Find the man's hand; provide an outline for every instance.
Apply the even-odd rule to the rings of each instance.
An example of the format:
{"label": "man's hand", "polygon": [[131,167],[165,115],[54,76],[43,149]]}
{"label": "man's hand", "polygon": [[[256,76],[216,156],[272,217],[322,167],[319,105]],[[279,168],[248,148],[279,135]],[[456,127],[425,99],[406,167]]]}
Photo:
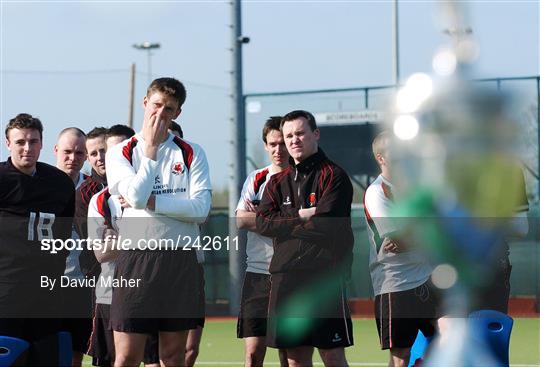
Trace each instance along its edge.
{"label": "man's hand", "polygon": [[[147,209],[154,211],[155,211],[155,195],[150,195],[150,196],[147,203]],[[119,196],[119,202],[122,208],[130,208],[132,207],[123,196]]]}
{"label": "man's hand", "polygon": [[392,239],[385,238],[383,245],[383,250],[386,252],[396,253],[400,253],[406,251],[407,247],[403,242]]}
{"label": "man's hand", "polygon": [[384,243],[383,249],[385,252],[400,253],[399,248],[397,243],[393,241],[390,241],[385,244]]}
{"label": "man's hand", "polygon": [[316,207],[310,207],[312,208],[303,209],[299,209],[298,213],[300,218],[304,221],[306,221],[310,219],[315,213],[316,211]]}
{"label": "man's hand", "polygon": [[115,230],[111,228],[106,228],[103,234],[103,239],[106,244],[106,248],[111,249],[112,249],[116,239],[118,236],[118,232]]}
{"label": "man's hand", "polygon": [[123,196],[119,196],[119,202],[122,208],[131,208],[131,206]]}
{"label": "man's hand", "polygon": [[117,241],[118,239],[118,235],[117,231],[112,228],[106,228],[103,233],[103,241],[104,245],[101,250],[94,249],[94,253],[99,263],[107,262],[110,261],[114,261],[117,257],[119,253],[118,245]]}
{"label": "man's hand", "polygon": [[256,206],[251,200],[247,199],[246,201],[245,199],[245,211],[251,212],[255,213],[256,211]]}
{"label": "man's hand", "polygon": [[143,123],[142,134],[145,144],[144,153],[147,158],[154,160],[156,160],[157,150],[160,144],[165,141],[168,133],[169,122],[161,118],[161,112],[157,112],[156,114],[151,116],[148,120]]}
{"label": "man's hand", "polygon": [[155,211],[155,195],[151,194],[149,198],[147,204],[147,209],[154,211]]}

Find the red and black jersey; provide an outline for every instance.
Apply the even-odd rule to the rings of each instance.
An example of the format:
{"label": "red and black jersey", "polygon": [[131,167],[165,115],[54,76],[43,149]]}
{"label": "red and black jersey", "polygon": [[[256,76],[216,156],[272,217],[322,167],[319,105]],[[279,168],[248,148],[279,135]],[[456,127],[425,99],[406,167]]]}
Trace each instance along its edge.
{"label": "red and black jersey", "polygon": [[87,221],[88,207],[91,197],[106,187],[107,187],[106,177],[98,174],[92,169],[92,175],[85,180],[77,190],[76,195],[75,222],[78,235],[82,238],[87,238],[88,233],[87,230]]}
{"label": "red and black jersey", "polygon": [[[274,253],[270,266],[270,273],[286,272],[290,270],[301,271],[307,270],[316,271],[335,269],[349,275],[352,259],[352,251],[354,240],[351,225],[351,209],[353,190],[349,177],[343,169],[328,159],[321,149],[297,165],[293,164],[283,171],[272,176],[266,187],[261,203],[258,207],[256,221],[258,233],[274,238]],[[298,214],[299,209],[316,207],[316,214],[307,221],[302,221]]]}
{"label": "red and black jersey", "polygon": [[[88,236],[87,220],[88,212],[88,207],[92,196],[104,189],[107,185],[106,176],[101,176],[93,169],[90,177],[85,180],[76,192],[75,223],[76,230],[80,238],[87,238]],[[79,262],[82,273],[90,277],[98,275],[100,270],[100,265],[92,251],[85,248],[79,256]]]}
{"label": "red and black jersey", "polygon": [[44,163],[38,162],[34,176],[24,174],[14,167],[9,158],[8,161],[0,163],[0,282],[10,283],[27,282],[38,282],[41,275],[56,276],[63,274],[65,267],[65,261],[68,251],[62,251],[54,255],[41,249],[41,240],[48,239],[67,239],[71,237],[72,223],[74,212],[75,191],[73,182],[65,173],[54,167]]}

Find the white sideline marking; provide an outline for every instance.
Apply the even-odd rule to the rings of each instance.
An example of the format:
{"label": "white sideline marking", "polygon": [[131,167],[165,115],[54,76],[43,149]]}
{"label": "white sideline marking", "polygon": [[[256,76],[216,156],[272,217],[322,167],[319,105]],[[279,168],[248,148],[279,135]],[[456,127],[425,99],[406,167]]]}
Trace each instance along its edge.
{"label": "white sideline marking", "polygon": [[[234,365],[243,366],[245,362],[208,362],[198,361],[194,364],[197,365]],[[349,366],[386,366],[389,364],[387,363],[375,363],[355,362],[349,362]],[[281,364],[278,362],[265,362],[265,365],[275,365],[277,366]],[[314,367],[315,366],[324,366],[322,362],[313,362]],[[518,367],[527,367],[523,365]],[[540,367],[535,365],[531,367]]]}
{"label": "white sideline marking", "polygon": [[[194,366],[201,365],[215,366],[222,365],[226,365],[243,366],[245,362],[241,361],[221,362],[217,362],[197,361]],[[387,366],[387,363],[383,363],[375,362],[371,363],[365,362],[349,362],[349,366],[367,366],[365,367],[374,366]],[[510,367],[540,367],[540,364],[510,364]],[[276,365],[276,366],[280,365],[279,362],[265,362],[265,365]],[[85,361],[82,365],[90,367],[92,366],[90,361]],[[323,366],[323,363],[319,362],[313,362],[314,366]]]}
{"label": "white sideline marking", "polygon": [[[243,366],[245,362],[208,362],[198,361],[194,364],[197,365],[234,365]],[[371,363],[365,362],[349,362],[349,366],[387,366],[389,363],[383,363],[375,362]],[[540,367],[540,364],[510,364],[510,367]],[[265,365],[280,365],[280,362],[265,362]],[[314,366],[324,366],[322,362],[313,362]]]}

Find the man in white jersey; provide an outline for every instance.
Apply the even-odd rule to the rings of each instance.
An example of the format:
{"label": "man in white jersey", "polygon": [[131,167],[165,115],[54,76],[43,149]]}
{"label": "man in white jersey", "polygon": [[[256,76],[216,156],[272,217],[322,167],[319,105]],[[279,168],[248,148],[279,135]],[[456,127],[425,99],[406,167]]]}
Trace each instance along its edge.
{"label": "man in white jersey", "polygon": [[369,264],[375,297],[375,313],[381,348],[390,350],[390,366],[400,367],[409,365],[410,350],[420,329],[427,338],[435,333],[437,300],[435,294],[435,288],[429,283],[432,267],[421,250],[409,248],[397,239],[400,228],[398,223],[390,216],[393,203],[389,150],[390,137],[386,131],[376,136],[372,144],[374,156],[382,172],[367,189],[364,196],[364,207],[371,247]]}
{"label": "man in white jersey", "polygon": [[[269,118],[263,127],[262,136],[264,147],[271,161],[270,165],[252,172],[248,176],[244,184],[236,210],[236,220],[238,228],[248,230],[246,251],[247,257],[247,267],[243,285],[240,312],[237,325],[237,338],[244,338],[245,344],[245,367],[263,366],[266,349],[266,338],[268,305],[270,290],[270,278],[269,267],[273,252],[273,239],[254,232],[256,228],[256,207],[260,201],[267,182],[272,175],[281,171],[289,165],[289,156],[280,129],[281,117],[274,116]],[[287,360],[284,351],[280,349],[280,359],[282,366],[287,366]]]}
{"label": "man in white jersey", "polygon": [[[132,240],[127,246],[133,251],[121,251],[116,262],[115,280],[140,280],[139,286],[114,288],[111,307],[111,322],[114,333],[116,355],[115,366],[138,366],[142,360],[144,347],[148,335],[159,331],[159,343],[160,359],[163,366],[175,366],[184,364],[184,352],[188,330],[196,327],[198,284],[197,260],[195,251],[184,251],[199,235],[199,224],[205,220],[209,212],[211,203],[211,187],[206,156],[201,147],[176,137],[168,132],[171,121],[179,116],[186,96],[183,84],[172,78],[158,78],[151,83],[143,100],[144,118],[141,131],[130,139],[112,148],[106,153],[107,180],[111,195],[121,195],[125,209],[119,229],[120,236],[125,235]],[[150,248],[150,243],[159,239],[173,240],[154,252]]]}
{"label": "man in white jersey", "polygon": [[[81,366],[84,353],[86,349],[91,330],[91,289],[84,287],[65,287],[64,291],[65,309],[65,317],[62,321],[62,329],[71,333],[73,350],[72,363],[73,367]],[[87,154],[86,145],[86,134],[78,128],[70,127],[62,130],[54,147],[54,153],[56,157],[56,167],[66,173],[74,183],[76,191],[88,177],[81,172]],[[84,276],[79,263],[81,250],[75,249],[70,252],[66,262],[66,267],[64,275],[70,279],[82,280]],[[81,238],[80,232],[78,232],[75,221],[71,237],[75,240]]]}
{"label": "man in white jersey", "polygon": [[[203,264],[205,260],[204,251],[198,248],[197,247],[196,252],[199,265],[200,289],[199,288],[200,314],[202,316],[197,318],[197,328],[189,330],[185,351],[185,366],[189,367],[194,366],[199,353],[203,330],[205,323],[205,297],[204,286],[205,282],[204,277],[204,271]],[[178,137],[184,139],[183,131],[180,125],[174,121],[171,121],[171,125],[169,127],[169,132]],[[151,340],[157,340],[157,337]],[[149,348],[147,343],[147,349]]]}
{"label": "man in white jersey", "polygon": [[[119,253],[113,246],[114,239],[118,238],[118,228],[117,221],[121,219],[123,210],[117,195],[110,195],[107,187],[91,197],[88,208],[88,238],[94,244],[101,242],[101,247],[96,246],[94,250],[95,256],[100,265],[100,275],[96,281],[95,304],[92,334],[87,353],[92,356],[92,365],[102,367],[109,367],[113,365],[115,356],[113,332],[110,328],[110,309],[113,288],[112,283],[114,278],[115,260]],[[135,135],[134,131],[126,125],[115,125],[106,131],[104,139],[106,143],[106,150],[115,145]],[[155,334],[147,340],[143,360],[146,367],[159,367],[157,335]]]}

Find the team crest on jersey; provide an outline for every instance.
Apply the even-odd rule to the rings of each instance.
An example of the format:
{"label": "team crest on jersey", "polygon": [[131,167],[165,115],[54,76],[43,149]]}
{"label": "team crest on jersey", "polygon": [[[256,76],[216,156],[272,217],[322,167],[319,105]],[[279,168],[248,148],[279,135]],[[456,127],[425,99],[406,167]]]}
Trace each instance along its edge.
{"label": "team crest on jersey", "polygon": [[309,205],[310,207],[314,207],[316,204],[316,195],[315,193],[311,193],[308,198]]}
{"label": "team crest on jersey", "polygon": [[184,164],[181,162],[177,162],[173,164],[172,173],[178,175],[180,175],[184,170]]}

